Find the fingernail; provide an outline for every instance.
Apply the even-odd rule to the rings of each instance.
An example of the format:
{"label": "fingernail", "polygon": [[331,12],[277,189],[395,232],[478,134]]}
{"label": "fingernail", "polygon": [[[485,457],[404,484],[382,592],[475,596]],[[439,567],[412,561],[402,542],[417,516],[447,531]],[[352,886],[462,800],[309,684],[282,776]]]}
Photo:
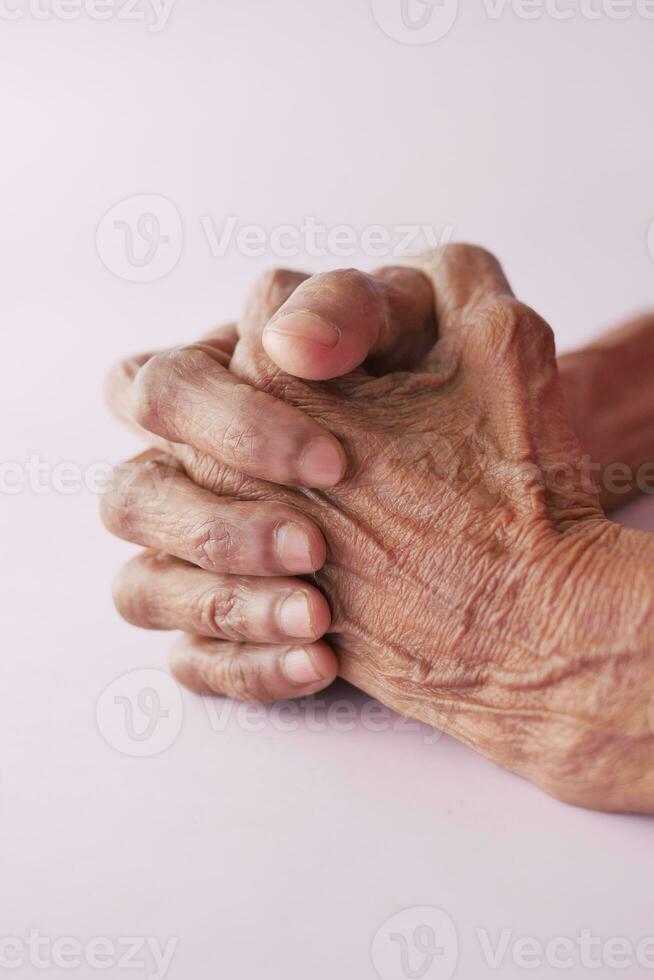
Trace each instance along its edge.
{"label": "fingernail", "polygon": [[303,339],[312,341],[328,348],[333,348],[338,344],[340,337],[340,332],[335,326],[312,313],[300,311],[286,313],[272,319],[265,328],[263,334],[264,347],[269,339],[274,340],[275,334],[293,338]]}
{"label": "fingernail", "polygon": [[316,669],[310,656],[306,650],[302,649],[295,649],[286,653],[283,660],[283,670],[287,678],[293,683],[298,685],[302,685],[314,683],[324,679]]}
{"label": "fingernail", "polygon": [[328,487],[333,486],[341,480],[345,471],[345,461],[342,454],[332,440],[325,437],[319,437],[309,443],[302,456],[300,463],[301,475],[309,487]]}
{"label": "fingernail", "polygon": [[282,631],[290,637],[303,638],[313,638],[314,630],[311,618],[309,600],[304,592],[298,591],[288,596],[282,603],[279,612],[279,620]]}
{"label": "fingernail", "polygon": [[280,560],[288,571],[299,573],[306,573],[314,570],[314,564],[311,553],[310,539],[306,531],[301,525],[294,523],[288,523],[279,528],[277,532],[277,549]]}

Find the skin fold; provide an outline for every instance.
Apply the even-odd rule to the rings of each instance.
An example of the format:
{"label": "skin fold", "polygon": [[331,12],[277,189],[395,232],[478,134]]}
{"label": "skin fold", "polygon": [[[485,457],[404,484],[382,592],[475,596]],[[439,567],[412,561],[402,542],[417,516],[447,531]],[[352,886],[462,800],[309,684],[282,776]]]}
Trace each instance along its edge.
{"label": "skin fold", "polygon": [[599,502],[611,507],[637,489],[635,475],[654,449],[654,404],[646,377],[654,330],[645,318],[556,364],[552,331],[534,311],[516,300],[495,258],[472,246],[448,246],[405,267],[384,270],[372,277],[351,270],[310,279],[294,273],[275,273],[258,285],[236,330],[227,327],[196,346],[126,362],[111,374],[108,400],[122,419],[148,433],[153,448],[120,469],[102,504],[109,530],[148,547],[116,580],[116,601],[123,615],[142,626],[188,630],[174,654],[173,671],[190,688],[259,700],[312,693],[340,675],[398,712],[443,729],[497,763],[529,779],[564,801],[600,809],[654,812],[653,658],[654,538],[609,522]]}

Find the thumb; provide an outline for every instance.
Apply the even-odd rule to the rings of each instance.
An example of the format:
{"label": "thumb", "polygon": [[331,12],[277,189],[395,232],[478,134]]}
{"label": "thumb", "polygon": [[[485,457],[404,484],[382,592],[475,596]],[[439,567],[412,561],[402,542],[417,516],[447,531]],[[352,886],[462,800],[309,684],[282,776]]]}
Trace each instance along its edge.
{"label": "thumb", "polygon": [[265,325],[262,336],[263,347],[272,361],[287,373],[303,379],[324,380],[343,376],[365,362],[371,373],[380,374],[393,369],[407,369],[419,363],[436,338],[432,286],[423,272],[413,268],[391,267],[372,275],[349,269],[317,275],[303,282]]}

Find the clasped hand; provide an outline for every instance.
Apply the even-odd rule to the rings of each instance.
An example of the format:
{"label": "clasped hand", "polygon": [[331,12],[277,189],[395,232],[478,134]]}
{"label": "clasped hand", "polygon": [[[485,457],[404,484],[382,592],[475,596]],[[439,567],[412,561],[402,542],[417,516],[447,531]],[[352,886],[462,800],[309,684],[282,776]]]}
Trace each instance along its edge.
{"label": "clasped hand", "polygon": [[[480,248],[454,245],[371,276],[350,270],[309,277],[279,271],[258,282],[239,321],[190,346],[125,361],[109,376],[109,402],[121,418],[147,436],[151,449],[118,469],[101,508],[109,530],[148,549],[122,569],[114,587],[118,608],[129,621],[151,628],[183,630],[172,659],[175,676],[194,690],[262,701],[311,694],[339,675],[402,714],[435,725],[565,801],[604,809],[654,811],[654,740],[648,711],[654,690],[654,538],[609,522],[599,502],[596,473],[620,458],[620,424],[607,427],[606,390],[595,391],[610,355],[619,418],[636,398],[633,372],[620,383],[620,367],[651,342],[651,324],[642,322],[617,339],[556,363],[552,330],[535,312],[515,299],[498,261]],[[651,407],[640,400],[636,410],[644,438],[628,448],[635,465],[654,441]],[[598,433],[593,427],[593,408],[604,423]]]}

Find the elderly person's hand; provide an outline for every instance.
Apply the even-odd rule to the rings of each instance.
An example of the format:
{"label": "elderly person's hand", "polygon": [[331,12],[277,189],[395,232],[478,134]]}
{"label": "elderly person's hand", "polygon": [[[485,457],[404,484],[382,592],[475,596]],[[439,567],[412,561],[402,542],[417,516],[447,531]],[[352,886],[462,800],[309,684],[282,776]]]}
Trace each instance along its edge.
{"label": "elderly person's hand", "polygon": [[[261,346],[261,330],[296,283],[272,283],[246,316],[230,368],[246,385],[228,373],[220,339],[150,359],[140,368],[126,396],[129,370],[113,383],[114,400],[143,427],[165,440],[160,450],[131,463],[104,501],[105,522],[117,533],[183,560],[151,556],[132,564],[118,587],[119,603],[130,619],[138,602],[153,626],[172,626],[228,639],[184,641],[174,659],[176,674],[195,689],[258,697],[282,696],[294,680],[302,694],[332,679],[337,665],[326,643],[287,644],[290,634],[312,640],[322,634],[330,615],[314,586],[278,576],[311,572],[332,605],[330,639],[342,676],[402,713],[436,725],[562,798],[585,805],[618,809],[654,810],[654,739],[647,720],[654,679],[651,575],[654,550],[649,536],[610,525],[601,512],[584,457],[569,424],[549,327],[515,300],[496,261],[480,250],[451,246],[421,271],[396,269],[376,280],[352,272],[299,286],[274,321],[282,341],[266,332],[265,349],[300,374],[316,353],[297,339],[304,323],[343,361],[325,359],[324,371],[337,375],[363,361],[380,372],[394,364],[415,368],[416,351],[425,358],[415,371],[372,376],[363,369],[335,381],[307,384],[275,369]],[[323,486],[318,492],[282,489],[260,478]],[[282,625],[285,601],[296,604],[293,634]],[[309,612],[302,635],[300,599]],[[343,319],[342,292],[352,315]],[[294,545],[306,534],[306,550]]]}

